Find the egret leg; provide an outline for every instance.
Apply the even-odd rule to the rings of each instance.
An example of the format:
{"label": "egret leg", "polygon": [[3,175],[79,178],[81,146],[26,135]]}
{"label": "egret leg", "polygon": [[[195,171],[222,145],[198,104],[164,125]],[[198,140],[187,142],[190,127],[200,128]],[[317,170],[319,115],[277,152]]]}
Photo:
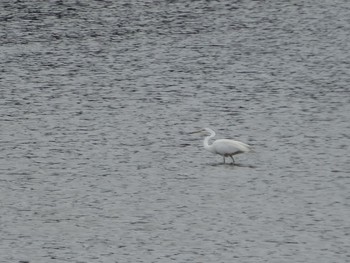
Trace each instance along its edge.
{"label": "egret leg", "polygon": [[225,165],[225,156],[223,156],[223,162]]}
{"label": "egret leg", "polygon": [[230,156],[232,160],[232,164],[235,164],[235,161],[233,157],[231,156]]}

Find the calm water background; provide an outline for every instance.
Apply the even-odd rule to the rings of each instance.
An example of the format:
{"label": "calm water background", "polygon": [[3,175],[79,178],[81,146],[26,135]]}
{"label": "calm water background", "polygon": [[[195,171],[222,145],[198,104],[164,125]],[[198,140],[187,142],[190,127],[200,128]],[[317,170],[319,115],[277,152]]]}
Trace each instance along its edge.
{"label": "calm water background", "polygon": [[[350,181],[349,177],[350,75],[350,1],[344,0],[272,1],[125,1],[3,1],[0,5],[0,92],[1,141],[0,162],[0,195],[1,201],[0,262],[211,262],[325,262],[350,262]],[[200,136],[188,133],[202,127],[212,127],[220,138],[233,138],[253,145],[256,152],[238,157],[236,166],[221,164],[223,158],[204,151]]]}

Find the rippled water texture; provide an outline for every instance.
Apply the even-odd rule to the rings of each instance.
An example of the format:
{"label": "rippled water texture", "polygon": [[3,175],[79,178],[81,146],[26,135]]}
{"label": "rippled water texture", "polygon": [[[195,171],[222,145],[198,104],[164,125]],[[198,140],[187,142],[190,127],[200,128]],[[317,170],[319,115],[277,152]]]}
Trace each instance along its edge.
{"label": "rippled water texture", "polygon": [[[40,263],[55,262],[198,262],[202,263],[225,262],[266,262],[270,263],[299,262],[337,263],[350,261],[349,157],[350,95],[350,2],[346,0],[266,1],[241,0],[230,1],[17,1],[2,0],[0,6],[0,85],[1,97],[0,110],[1,124],[0,177],[1,219],[0,262]],[[237,166],[222,163],[222,158],[205,151],[202,146],[202,136],[189,133],[203,127],[210,127],[217,132],[217,138],[232,138],[252,145],[256,152],[236,157]]]}

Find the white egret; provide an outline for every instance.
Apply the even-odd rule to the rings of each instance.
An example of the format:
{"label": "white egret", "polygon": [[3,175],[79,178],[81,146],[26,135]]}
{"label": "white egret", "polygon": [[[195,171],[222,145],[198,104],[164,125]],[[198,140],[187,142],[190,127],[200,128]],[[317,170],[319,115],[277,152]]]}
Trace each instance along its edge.
{"label": "white egret", "polygon": [[239,154],[251,151],[252,150],[250,146],[244,143],[237,141],[229,139],[221,139],[215,140],[210,146],[209,144],[209,140],[215,136],[216,134],[212,129],[208,128],[204,128],[203,130],[199,131],[200,132],[204,131],[210,133],[210,135],[204,138],[203,142],[204,148],[210,152],[223,156],[223,160],[225,164],[225,157],[231,157],[234,165],[235,162],[233,156]]}

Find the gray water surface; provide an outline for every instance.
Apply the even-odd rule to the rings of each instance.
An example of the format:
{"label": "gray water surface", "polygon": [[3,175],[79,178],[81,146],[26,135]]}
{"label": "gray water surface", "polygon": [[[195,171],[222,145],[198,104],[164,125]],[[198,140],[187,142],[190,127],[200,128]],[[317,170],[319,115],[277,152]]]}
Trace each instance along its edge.
{"label": "gray water surface", "polygon": [[[1,218],[0,261],[40,263],[55,262],[163,262],[241,262],[267,263],[302,262],[335,263],[350,262],[349,148],[350,108],[350,3],[346,0],[294,1],[1,1],[0,6],[0,115],[1,121],[0,180]],[[222,158],[205,151],[201,142],[203,138],[190,132],[208,126],[217,132],[217,138],[231,138],[253,145],[255,152],[236,157],[237,166],[222,163]]]}

